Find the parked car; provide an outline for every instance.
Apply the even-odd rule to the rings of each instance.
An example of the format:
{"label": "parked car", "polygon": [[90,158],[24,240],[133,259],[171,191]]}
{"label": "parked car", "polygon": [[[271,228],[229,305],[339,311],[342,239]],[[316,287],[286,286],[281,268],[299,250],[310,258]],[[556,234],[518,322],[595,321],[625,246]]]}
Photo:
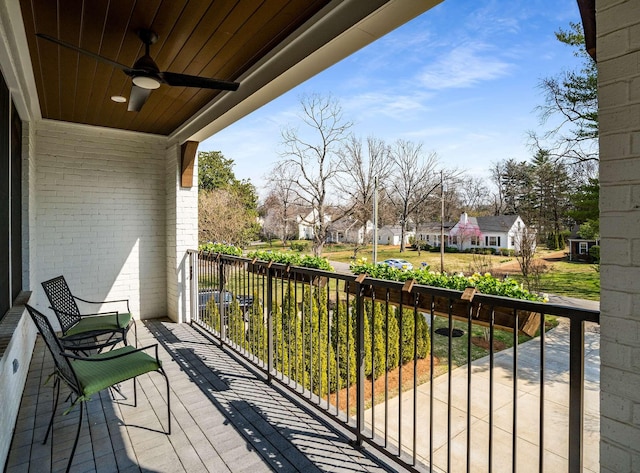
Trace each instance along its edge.
{"label": "parked car", "polygon": [[[209,302],[213,298],[215,304],[219,306],[221,298],[220,290],[207,289],[199,291],[199,295],[198,306],[200,314],[204,313]],[[253,297],[248,295],[236,295],[235,298],[246,321],[248,318],[248,312],[253,304]],[[225,313],[225,324],[228,318],[226,314],[234,300],[234,296],[232,292],[225,290],[222,294],[222,309]]]}
{"label": "parked car", "polygon": [[413,268],[413,264],[403,259],[388,259],[378,263],[381,264],[386,265],[394,268],[406,270],[412,270]]}

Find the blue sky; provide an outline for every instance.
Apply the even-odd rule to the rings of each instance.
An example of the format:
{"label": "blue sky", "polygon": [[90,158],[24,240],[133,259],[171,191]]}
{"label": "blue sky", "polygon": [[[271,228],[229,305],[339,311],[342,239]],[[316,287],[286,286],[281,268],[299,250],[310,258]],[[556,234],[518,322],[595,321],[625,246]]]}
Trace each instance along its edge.
{"label": "blue sky", "polygon": [[543,103],[543,96],[539,87],[540,80],[580,65],[570,48],[556,41],[554,32],[580,20],[576,0],[446,0],[432,9],[201,143],[199,151],[218,150],[235,162],[234,171],[238,179],[250,179],[264,197],[263,180],[279,157],[282,128],[296,123],[296,115],[300,110],[300,97],[307,94],[333,95],[341,104],[345,118],[354,122],[353,132],[364,139],[370,135],[392,142],[400,138],[423,143],[424,151],[437,153],[441,166],[464,170],[469,176],[486,177],[492,163],[509,158],[528,160],[532,154],[527,138],[528,130],[542,130],[535,107]]}

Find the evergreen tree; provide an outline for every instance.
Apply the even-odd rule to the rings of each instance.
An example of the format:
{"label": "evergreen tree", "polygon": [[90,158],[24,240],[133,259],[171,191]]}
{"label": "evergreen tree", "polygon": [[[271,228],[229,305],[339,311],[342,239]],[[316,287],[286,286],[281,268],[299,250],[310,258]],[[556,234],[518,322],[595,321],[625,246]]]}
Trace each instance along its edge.
{"label": "evergreen tree", "polygon": [[396,368],[400,364],[399,355],[399,333],[398,320],[396,315],[396,311],[393,307],[389,306],[387,315],[386,304],[380,304],[383,313],[385,338],[385,345],[388,345],[386,354],[388,366],[390,370]]}
{"label": "evergreen tree", "polygon": [[382,304],[369,301],[365,301],[364,305],[365,315],[365,351],[366,355],[365,368],[365,373],[368,377],[373,373],[374,378],[376,378],[386,371],[385,337],[384,336],[384,316],[382,310]]}
{"label": "evergreen tree", "polygon": [[[304,384],[304,378],[303,374],[304,368],[303,364],[304,352],[302,333],[302,321],[298,314],[298,305],[296,299],[295,283],[288,282],[284,291],[283,304],[280,310],[282,323],[282,335],[284,339],[283,352],[286,352],[286,359],[287,363],[282,372],[300,384]],[[283,353],[283,360],[285,355]]]}
{"label": "evergreen tree", "polygon": [[546,150],[538,150],[531,165],[534,181],[533,191],[535,196],[534,207],[535,220],[526,222],[536,228],[540,239],[545,239],[550,249],[563,249],[565,245],[563,234],[567,224],[570,201],[571,180],[563,162],[553,161]]}
{"label": "evergreen tree", "polygon": [[250,352],[266,363],[267,359],[267,329],[264,317],[264,306],[257,292],[255,292],[253,298],[254,302],[248,312],[248,327],[246,339],[249,345]]}
{"label": "evergreen tree", "polygon": [[354,311],[348,314],[346,302],[340,301],[336,306],[332,321],[332,343],[337,362],[339,374],[339,389],[352,385],[356,382],[357,368],[355,328]]}
{"label": "evergreen tree", "polygon": [[313,286],[305,286],[303,291],[302,310],[302,337],[304,357],[303,385],[319,396],[326,394],[330,388],[329,380],[335,377],[335,359],[329,339],[328,324],[328,312],[326,302],[326,290]]}

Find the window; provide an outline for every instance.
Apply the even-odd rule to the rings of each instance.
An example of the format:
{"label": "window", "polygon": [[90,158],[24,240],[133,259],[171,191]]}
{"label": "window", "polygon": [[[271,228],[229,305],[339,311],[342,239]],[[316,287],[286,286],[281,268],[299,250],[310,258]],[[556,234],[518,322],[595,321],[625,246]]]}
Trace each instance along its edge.
{"label": "window", "polygon": [[453,245],[457,245],[457,237],[458,236],[454,235],[450,237],[450,244]]}
{"label": "window", "polygon": [[7,262],[0,270],[0,317],[4,316],[22,289],[22,240],[21,236],[22,222],[21,148],[22,125],[15,108],[11,103],[9,91],[4,79],[0,73],[0,259]]}
{"label": "window", "polygon": [[588,254],[588,242],[579,242],[579,254]]}
{"label": "window", "polygon": [[486,246],[499,246],[499,237],[494,236],[490,236],[486,238],[488,239],[488,241]]}
{"label": "window", "polygon": [[471,239],[470,244],[474,246],[480,246],[481,243],[479,242],[481,241],[479,236],[474,236],[476,235],[472,236],[471,235]]}

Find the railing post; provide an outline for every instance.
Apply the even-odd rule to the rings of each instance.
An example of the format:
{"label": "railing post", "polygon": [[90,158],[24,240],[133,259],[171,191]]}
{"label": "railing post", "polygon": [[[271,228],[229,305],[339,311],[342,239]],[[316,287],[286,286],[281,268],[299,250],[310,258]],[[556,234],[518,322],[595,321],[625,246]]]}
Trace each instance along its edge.
{"label": "railing post", "polygon": [[364,297],[363,293],[364,289],[362,282],[367,275],[361,274],[356,279],[356,338],[357,368],[356,391],[356,428],[357,430],[356,443],[360,447],[363,443],[363,436],[365,421],[364,417],[365,409],[364,395],[365,381],[365,355],[364,328]]}
{"label": "railing post", "polygon": [[220,257],[220,254],[218,254],[216,259],[218,264],[218,291],[218,309],[220,320],[220,346],[223,346],[226,335],[226,328],[225,321],[226,311],[224,305],[224,265],[223,261]]}
{"label": "railing post", "polygon": [[271,268],[267,268],[267,295],[266,299],[267,307],[267,344],[268,342],[267,353],[268,358],[267,363],[267,381],[271,382],[273,366],[273,272]]}
{"label": "railing post", "polygon": [[576,473],[582,472],[583,466],[583,428],[584,396],[584,322],[582,319],[570,318],[570,375],[569,414],[569,472]]}
{"label": "railing post", "polygon": [[191,251],[189,253],[189,285],[190,290],[189,299],[190,302],[189,309],[186,313],[184,319],[184,323],[189,323],[193,320],[198,320],[198,310],[199,296],[198,292],[199,278],[198,274],[199,258],[199,252]]}

